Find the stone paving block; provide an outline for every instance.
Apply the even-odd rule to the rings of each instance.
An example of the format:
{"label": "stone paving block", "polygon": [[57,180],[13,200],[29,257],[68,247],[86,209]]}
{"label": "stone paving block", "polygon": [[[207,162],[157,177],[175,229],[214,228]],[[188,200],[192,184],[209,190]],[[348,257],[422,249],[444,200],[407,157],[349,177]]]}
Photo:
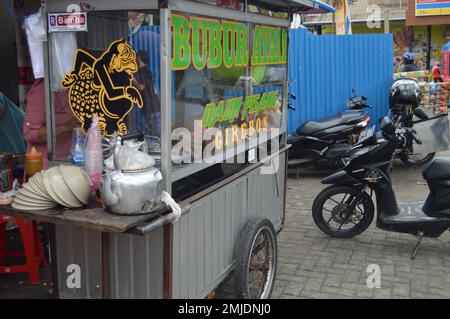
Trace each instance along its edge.
{"label": "stone paving block", "polygon": [[366,287],[365,288],[361,288],[356,290],[355,295],[355,297],[364,298],[372,298],[374,297],[375,289],[370,289]]}
{"label": "stone paving block", "polygon": [[407,298],[409,298],[410,292],[410,286],[409,284],[393,283],[392,291],[392,295],[395,296]]}
{"label": "stone paving block", "polygon": [[374,298],[377,299],[390,299],[392,296],[392,292],[391,288],[381,288],[379,289],[375,288],[374,294]]}
{"label": "stone paving block", "polygon": [[355,296],[356,292],[356,290],[350,289],[340,288],[323,285],[320,291],[323,293],[329,294],[333,294],[333,295],[345,298],[350,298]]}
{"label": "stone paving block", "polygon": [[323,279],[326,277],[326,273],[322,272],[318,272],[305,270],[298,270],[295,274],[295,276],[298,276],[306,278],[316,278]]}
{"label": "stone paving block", "polygon": [[283,294],[298,296],[300,296],[300,293],[303,289],[305,285],[303,283],[291,282],[283,289]]}
{"label": "stone paving block", "polygon": [[304,289],[310,291],[310,290],[315,291],[320,291],[321,288],[324,281],[324,279],[322,278],[309,278],[306,282],[304,286]]}
{"label": "stone paving block", "polygon": [[332,265],[334,261],[334,255],[333,257],[321,256],[317,262],[316,265],[316,267],[321,266],[327,267],[332,266]]}
{"label": "stone paving block", "polygon": [[324,285],[334,287],[340,287],[341,285],[342,280],[342,276],[340,275],[333,274],[329,273],[325,278],[324,283]]}
{"label": "stone paving block", "polygon": [[280,270],[279,268],[278,274],[282,274],[291,275],[295,274],[295,273],[299,267],[298,265],[294,264],[285,264]]}
{"label": "stone paving block", "polygon": [[318,291],[306,290],[305,289],[301,292],[300,296],[301,298],[312,299],[334,299],[339,297],[337,295],[324,293]]}
{"label": "stone paving block", "polygon": [[360,271],[354,270],[345,270],[344,276],[343,279],[348,282],[359,282],[357,281],[361,278],[362,274]]}

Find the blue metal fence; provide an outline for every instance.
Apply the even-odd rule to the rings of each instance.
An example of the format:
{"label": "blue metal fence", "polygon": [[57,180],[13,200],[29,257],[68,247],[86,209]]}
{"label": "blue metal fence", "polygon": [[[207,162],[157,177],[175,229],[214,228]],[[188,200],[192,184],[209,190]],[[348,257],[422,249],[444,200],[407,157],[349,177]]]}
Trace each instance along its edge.
{"label": "blue metal fence", "polygon": [[292,134],[299,125],[308,120],[318,119],[347,109],[347,100],[353,96],[352,89],[354,88],[357,95],[363,95],[367,97],[370,104],[375,107],[369,111],[372,118],[372,123],[377,124],[379,118],[384,116],[388,110],[388,97],[389,89],[392,83],[393,67],[393,34],[350,35],[346,36],[324,35],[316,36],[303,29],[295,29],[290,31],[289,80],[289,90],[297,96],[296,101],[292,101],[297,111],[288,110],[288,132]]}

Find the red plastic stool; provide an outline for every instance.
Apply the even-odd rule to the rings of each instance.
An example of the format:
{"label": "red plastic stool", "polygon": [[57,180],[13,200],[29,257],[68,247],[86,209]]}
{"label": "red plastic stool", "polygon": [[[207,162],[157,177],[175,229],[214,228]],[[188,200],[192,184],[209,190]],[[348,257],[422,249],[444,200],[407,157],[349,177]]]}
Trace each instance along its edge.
{"label": "red plastic stool", "polygon": [[[42,242],[41,242],[37,225],[34,221],[25,220],[24,218],[18,217],[13,218],[0,215],[0,274],[15,273],[27,272],[28,273],[31,284],[38,284],[40,281],[39,268],[48,266],[44,254]],[[13,219],[18,226],[20,231],[24,249],[23,251],[8,251],[6,245],[6,225],[9,218]],[[26,259],[26,263],[22,265],[6,265],[6,258],[11,257],[22,257],[23,255]]]}

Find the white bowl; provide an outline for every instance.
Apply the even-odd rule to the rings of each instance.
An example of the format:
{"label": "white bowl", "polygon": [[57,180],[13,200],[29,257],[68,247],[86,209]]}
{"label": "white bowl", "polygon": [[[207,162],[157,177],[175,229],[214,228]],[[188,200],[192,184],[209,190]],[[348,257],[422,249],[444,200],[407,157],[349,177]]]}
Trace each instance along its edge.
{"label": "white bowl", "polygon": [[30,178],[29,182],[33,183],[36,188],[40,190],[43,194],[47,195],[47,197],[51,198],[50,194],[46,191],[43,179],[45,171],[43,171],[35,174],[34,176]]}
{"label": "white bowl", "polygon": [[39,194],[35,194],[35,193],[25,188],[21,188],[17,194],[15,196],[20,195],[27,198],[33,199],[37,201],[46,202],[51,202],[51,201]]}
{"label": "white bowl", "polygon": [[27,183],[23,185],[23,188],[33,193],[34,194],[41,196],[41,197],[46,199],[49,201],[53,201],[53,200],[46,191],[42,190],[41,189],[38,185],[35,179],[31,178]]}
{"label": "white bowl", "polygon": [[62,165],[60,169],[61,174],[65,182],[69,188],[78,200],[87,205],[89,201],[90,191],[92,187],[92,183],[88,175],[84,171],[84,170],[76,166],[72,166]]}
{"label": "white bowl", "polygon": [[54,208],[55,206],[44,207],[36,206],[32,206],[20,204],[16,202],[13,202],[12,207],[19,210],[28,211],[36,211],[48,209]]}
{"label": "white bowl", "polygon": [[38,190],[33,187],[35,186],[32,186],[30,181],[24,184],[23,183],[21,190],[26,190],[34,195],[38,196],[42,196],[41,192]]}
{"label": "white bowl", "polygon": [[44,172],[43,175],[43,180],[44,186],[46,190],[52,199],[59,204],[66,207],[70,207],[70,204],[66,202],[58,196],[54,190],[53,185],[52,187],[51,175],[55,168],[50,168],[50,169]]}
{"label": "white bowl", "polygon": [[[68,186],[63,177],[61,171],[60,166],[54,171],[58,171],[54,175],[55,180],[57,180],[57,184],[53,184],[52,185],[55,191],[59,197],[70,204],[74,208],[78,208],[84,206],[84,203],[79,200]],[[55,189],[55,185],[57,185],[60,187],[56,188]]]}
{"label": "white bowl", "polygon": [[65,207],[74,208],[83,207],[83,202],[79,201],[69,188],[65,182],[61,174],[59,167],[53,167],[46,172],[44,176],[44,183],[47,190],[52,189],[54,193],[50,195],[56,195],[54,199],[59,203]]}
{"label": "white bowl", "polygon": [[53,207],[57,206],[57,203],[53,202],[37,200],[29,197],[27,197],[19,193],[14,197],[14,202],[20,204],[24,206],[33,206],[47,208]]}

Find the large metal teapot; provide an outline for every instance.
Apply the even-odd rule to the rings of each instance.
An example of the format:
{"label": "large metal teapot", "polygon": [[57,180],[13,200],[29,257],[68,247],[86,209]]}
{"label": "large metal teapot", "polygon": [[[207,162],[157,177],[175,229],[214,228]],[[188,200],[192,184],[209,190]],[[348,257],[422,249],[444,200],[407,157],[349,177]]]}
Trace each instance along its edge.
{"label": "large metal teapot", "polygon": [[[126,215],[136,215],[149,213],[156,210],[164,205],[161,201],[163,189],[161,172],[157,169],[153,167],[154,161],[140,166],[130,165],[133,167],[123,167],[124,162],[133,163],[133,158],[124,158],[124,154],[121,154],[124,148],[123,143],[125,140],[136,139],[144,141],[144,135],[140,134],[135,134],[126,136],[117,136],[113,152],[113,161],[114,165],[113,169],[107,167],[102,177],[101,186],[101,190],[103,203],[106,210],[112,213]],[[146,152],[145,141],[142,145],[145,152],[128,152],[128,156],[136,155],[149,156]],[[144,160],[140,162],[146,163]]]}

